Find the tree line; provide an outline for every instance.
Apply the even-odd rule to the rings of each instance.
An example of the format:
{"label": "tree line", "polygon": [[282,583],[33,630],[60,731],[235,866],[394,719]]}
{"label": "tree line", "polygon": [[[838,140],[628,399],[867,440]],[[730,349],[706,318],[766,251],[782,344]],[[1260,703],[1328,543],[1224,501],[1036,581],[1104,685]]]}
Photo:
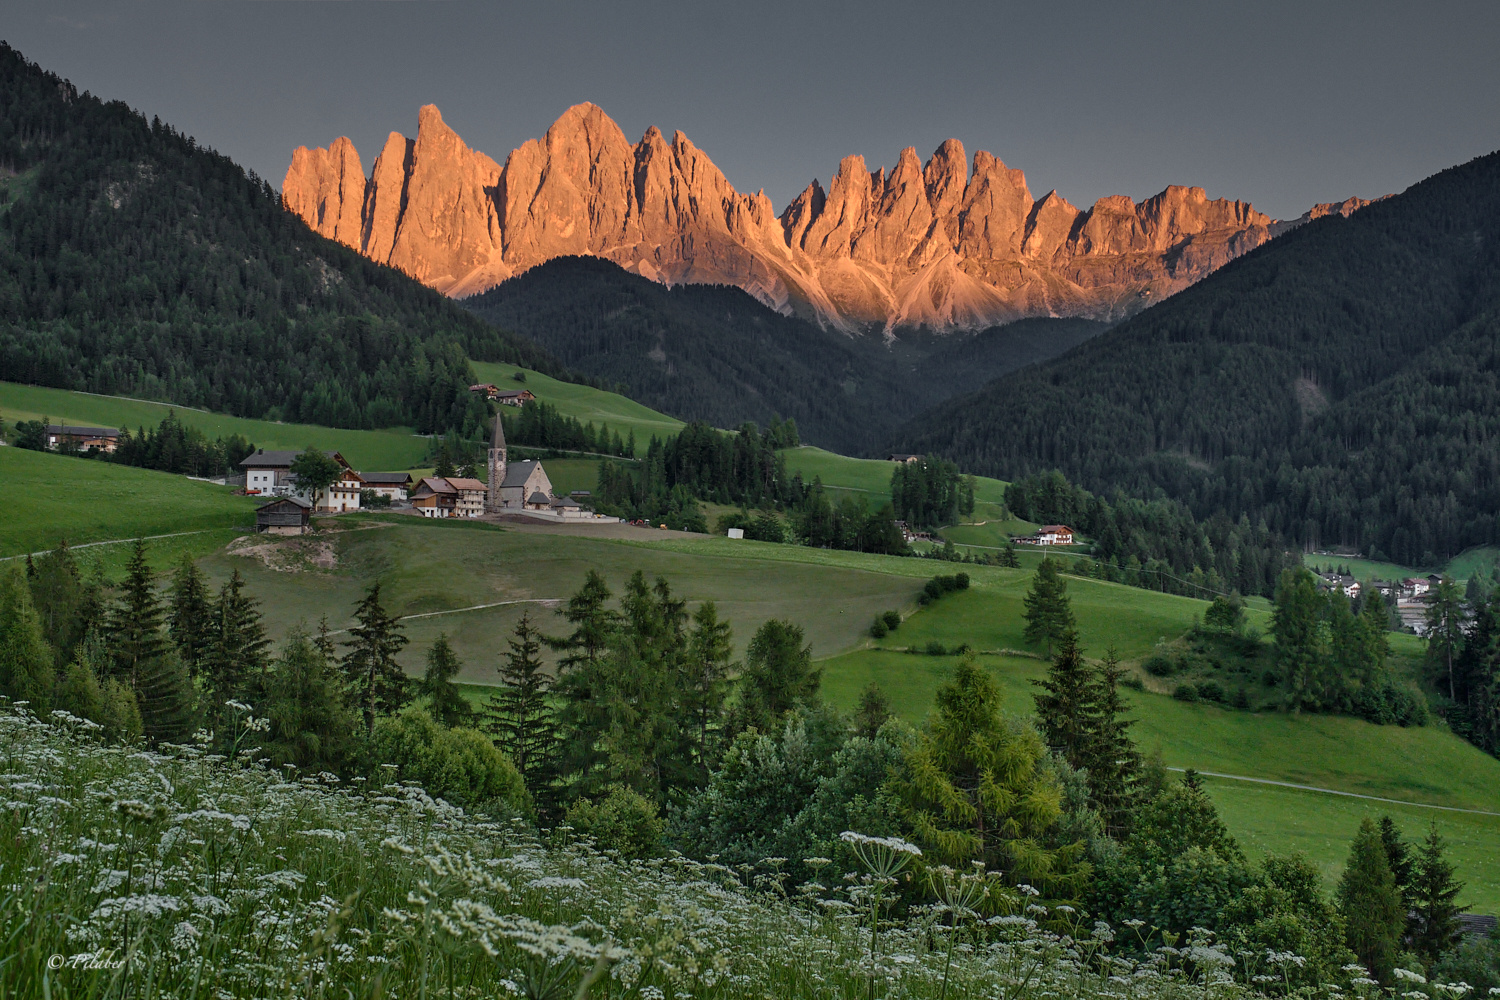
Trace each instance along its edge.
{"label": "tree line", "polygon": [[894,515],[915,528],[930,529],[958,522],[959,518],[972,515],[975,509],[974,476],[961,474],[956,464],[935,456],[924,456],[915,460],[895,463],[890,484]]}
{"label": "tree line", "polygon": [[1070,482],[1062,473],[1055,470],[1022,477],[1007,485],[1005,503],[1015,516],[1039,523],[1065,524],[1090,537],[1101,564],[1092,574],[1149,588],[1201,596],[1203,590],[1272,596],[1283,571],[1301,559],[1263,524],[1252,526],[1247,515],[1234,521],[1220,512],[1200,522],[1186,504],[1169,499],[1144,500],[1115,492],[1112,502]]}

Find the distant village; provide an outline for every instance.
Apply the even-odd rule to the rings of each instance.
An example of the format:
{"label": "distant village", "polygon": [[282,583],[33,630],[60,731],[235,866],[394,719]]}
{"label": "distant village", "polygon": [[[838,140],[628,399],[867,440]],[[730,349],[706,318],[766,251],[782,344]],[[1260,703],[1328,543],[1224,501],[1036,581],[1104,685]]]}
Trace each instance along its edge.
{"label": "distant village", "polygon": [[[492,443],[488,454],[487,481],[461,476],[427,476],[414,481],[409,472],[357,472],[338,451],[327,453],[339,466],[339,477],[327,487],[311,492],[304,490],[291,470],[298,452],[259,449],[241,461],[245,493],[275,498],[256,510],[256,532],[296,535],[310,530],[310,515],[361,510],[362,495],[428,518],[471,518],[512,515],[544,522],[564,523],[618,521],[584,508],[575,496],[557,496],[541,460],[509,461],[501,417],[494,417]],[[517,393],[518,401],[509,405],[521,405],[525,398]]]}

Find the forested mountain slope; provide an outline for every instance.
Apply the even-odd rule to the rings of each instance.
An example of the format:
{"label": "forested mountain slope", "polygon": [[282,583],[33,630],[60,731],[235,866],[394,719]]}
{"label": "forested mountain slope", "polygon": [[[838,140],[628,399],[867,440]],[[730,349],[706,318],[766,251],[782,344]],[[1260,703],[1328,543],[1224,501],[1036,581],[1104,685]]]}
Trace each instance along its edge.
{"label": "forested mountain slope", "polygon": [[532,339],[573,368],[622,385],[626,394],[650,407],[685,420],[705,420],[719,427],[733,427],[749,419],[766,426],[774,415],[796,419],[804,440],[847,453],[866,454],[879,450],[903,420],[954,393],[976,388],[1002,372],[1055,355],[1108,327],[1086,319],[1026,320],[974,334],[909,334],[890,344],[877,337],[852,336],[773,311],[744,291],[730,286],[684,285],[669,288],[596,257],[560,257],[463,302],[479,316]]}
{"label": "forested mountain slope", "polygon": [[1372,556],[1409,564],[1430,564],[1465,548],[1500,537],[1500,156],[1494,153],[1444,172],[1350,216],[1316,220],[1241,258],[1200,283],[1061,357],[998,379],[977,393],[950,400],[911,422],[896,442],[902,450],[937,452],[974,471],[1015,477],[1055,467],[1095,491],[1119,488],[1142,496],[1163,490],[1186,501],[1200,517],[1220,510],[1258,520],[1300,544],[1353,544]]}
{"label": "forested mountain slope", "polygon": [[0,42],[0,380],[148,397],[240,415],[350,427],[412,425],[426,431],[477,425],[484,407],[470,395],[467,357],[511,361],[556,370],[555,361],[534,346],[488,326],[426,287],[313,232],[282,208],[271,186],[156,119],[83,93]]}

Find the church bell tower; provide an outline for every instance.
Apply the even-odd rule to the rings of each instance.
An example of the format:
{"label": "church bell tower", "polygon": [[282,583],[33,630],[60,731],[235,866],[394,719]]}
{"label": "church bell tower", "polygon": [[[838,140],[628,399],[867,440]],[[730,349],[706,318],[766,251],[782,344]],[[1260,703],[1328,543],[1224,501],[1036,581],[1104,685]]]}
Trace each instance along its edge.
{"label": "church bell tower", "polygon": [[500,412],[495,413],[491,446],[488,455],[487,498],[486,507],[489,512],[494,513],[502,511],[501,488],[505,476],[507,464],[507,451]]}

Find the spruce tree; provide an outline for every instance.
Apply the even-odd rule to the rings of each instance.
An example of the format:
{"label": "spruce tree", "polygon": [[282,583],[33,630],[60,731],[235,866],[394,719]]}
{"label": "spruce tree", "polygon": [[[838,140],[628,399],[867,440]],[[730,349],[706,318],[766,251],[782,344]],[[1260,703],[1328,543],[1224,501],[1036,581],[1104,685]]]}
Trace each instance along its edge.
{"label": "spruce tree", "polygon": [[42,619],[34,607],[28,582],[19,569],[12,569],[0,576],[0,693],[14,701],[26,701],[33,713],[44,717],[49,711],[57,674],[54,651],[46,640]]}
{"label": "spruce tree", "polygon": [[1283,571],[1277,586],[1270,630],[1275,640],[1276,660],[1281,682],[1287,692],[1290,708],[1299,711],[1304,707],[1316,707],[1315,692],[1319,685],[1320,666],[1326,658],[1325,642],[1320,625],[1325,602],[1317,591],[1313,575],[1305,569],[1299,567]]}
{"label": "spruce tree", "polygon": [[333,640],[326,614],[320,617],[316,634],[310,640],[331,666],[337,662],[336,644]]}
{"label": "spruce tree", "polygon": [[1114,649],[1110,647],[1098,669],[1095,680],[1094,712],[1095,728],[1089,754],[1084,763],[1094,804],[1104,823],[1106,834],[1119,839],[1127,833],[1138,793],[1142,764],[1141,756],[1128,732],[1134,721],[1124,717],[1125,706],[1120,693],[1120,680],[1126,673]]}
{"label": "spruce tree", "polygon": [[264,712],[270,724],[262,748],[274,766],[292,764],[304,770],[327,770],[337,772],[350,765],[354,751],[354,737],[359,721],[355,712],[348,706],[343,683],[336,666],[302,630],[294,629],[287,637],[281,651],[270,667]]}
{"label": "spruce tree", "polygon": [[747,649],[745,669],[740,680],[741,728],[757,727],[762,733],[773,733],[779,729],[783,715],[801,705],[816,699],[820,686],[821,672],[812,666],[810,645],[805,645],[805,633],[801,626],[788,621],[772,619],[764,622],[752,638]]}
{"label": "spruce tree", "polygon": [[[126,577],[119,587],[118,599],[108,616],[107,631],[115,672],[123,677],[141,695],[138,676],[140,665],[145,661],[162,656],[168,649],[168,642],[162,634],[163,612],[146,558],[146,548],[142,539],[136,539],[126,567]],[[145,716],[145,704],[141,707]]]}
{"label": "spruce tree", "polygon": [[173,578],[167,624],[168,634],[175,644],[181,659],[195,679],[203,675],[215,628],[214,611],[209,599],[207,584],[203,575],[189,555],[185,553]]}
{"label": "spruce tree", "polygon": [[28,556],[27,578],[36,612],[40,617],[44,635],[56,655],[56,665],[61,668],[71,661],[77,645],[84,637],[93,623],[92,619],[84,617],[90,598],[90,586],[84,582],[76,561],[65,539],[60,539],[56,548],[44,554],[33,564]]}
{"label": "spruce tree", "polygon": [[490,696],[485,712],[488,730],[494,735],[496,744],[507,754],[532,795],[542,802],[549,800],[546,790],[553,776],[557,734],[553,711],[549,701],[550,686],[541,661],[541,637],[531,621],[529,612],[525,612],[513,630],[508,652],[498,669],[500,689]]}
{"label": "spruce tree", "polygon": [[702,780],[706,780],[709,770],[716,765],[721,753],[724,708],[728,690],[728,678],[733,650],[732,630],[728,621],[719,620],[716,603],[705,600],[694,614],[680,684],[680,706],[685,722],[683,729],[689,752]]}
{"label": "spruce tree", "polygon": [[1445,858],[1445,843],[1438,831],[1436,822],[1432,821],[1427,836],[1417,849],[1413,864],[1411,891],[1413,909],[1409,928],[1412,947],[1428,964],[1433,963],[1456,943],[1460,932],[1459,915],[1466,909],[1455,902],[1465,886],[1455,878],[1455,867]]}
{"label": "spruce tree", "polygon": [[244,581],[236,568],[229,579],[222,587],[212,610],[209,642],[203,660],[203,668],[214,712],[230,699],[257,696],[263,684],[269,646],[257,600],[244,593]]}
{"label": "spruce tree", "polygon": [[1098,729],[1096,677],[1082,656],[1077,631],[1070,629],[1059,638],[1059,647],[1052,659],[1046,678],[1031,682],[1044,691],[1034,695],[1039,731],[1050,748],[1061,755],[1075,768],[1086,768],[1095,755],[1093,743]]}
{"label": "spruce tree", "polygon": [[136,665],[134,687],[145,737],[153,742],[183,743],[192,735],[201,720],[197,691],[187,670],[173,649],[166,647],[161,653],[141,660]]}
{"label": "spruce tree", "polygon": [[1347,944],[1376,980],[1390,985],[1406,918],[1406,913],[1376,823],[1367,817],[1362,823],[1351,846],[1349,858],[1336,891],[1336,901],[1345,922]]}
{"label": "spruce tree", "polygon": [[1032,645],[1045,644],[1047,657],[1051,657],[1054,644],[1060,642],[1066,634],[1076,626],[1069,599],[1066,594],[1066,582],[1059,575],[1056,562],[1049,557],[1042,560],[1033,578],[1031,588],[1023,600],[1026,623],[1024,639]]}
{"label": "spruce tree", "polygon": [[441,634],[428,650],[426,671],[417,686],[419,695],[428,699],[430,715],[444,727],[452,728],[469,725],[473,720],[473,708],[454,683],[454,679],[462,669],[462,663],[456,655],[446,634]]}
{"label": "spruce tree", "polygon": [[878,684],[872,681],[862,692],[852,722],[856,734],[867,739],[874,739],[881,728],[891,717],[889,698]]}
{"label": "spruce tree", "polygon": [[1440,678],[1445,678],[1450,700],[1457,700],[1454,662],[1464,642],[1464,627],[1466,619],[1462,597],[1452,579],[1445,576],[1430,595],[1426,615],[1428,654]]}
{"label": "spruce tree", "polygon": [[1391,653],[1388,635],[1390,628],[1390,609],[1379,591],[1371,587],[1364,593],[1359,619],[1363,627],[1363,660],[1367,669],[1367,683],[1385,677],[1387,659]]}
{"label": "spruce tree", "polygon": [[342,644],[347,650],[342,660],[343,670],[354,696],[354,702],[362,717],[367,733],[372,733],[377,715],[396,712],[406,701],[407,677],[395,658],[408,642],[398,619],[388,614],[380,603],[380,584],[377,580],[357,606],[354,615],[357,624],[348,630],[351,639]]}
{"label": "spruce tree", "polygon": [[1389,815],[1384,815],[1379,822],[1379,829],[1382,845],[1385,851],[1395,886],[1402,899],[1402,911],[1407,912],[1412,908],[1413,902],[1411,894],[1412,886],[1413,860],[1410,846],[1402,837],[1400,829]]}

